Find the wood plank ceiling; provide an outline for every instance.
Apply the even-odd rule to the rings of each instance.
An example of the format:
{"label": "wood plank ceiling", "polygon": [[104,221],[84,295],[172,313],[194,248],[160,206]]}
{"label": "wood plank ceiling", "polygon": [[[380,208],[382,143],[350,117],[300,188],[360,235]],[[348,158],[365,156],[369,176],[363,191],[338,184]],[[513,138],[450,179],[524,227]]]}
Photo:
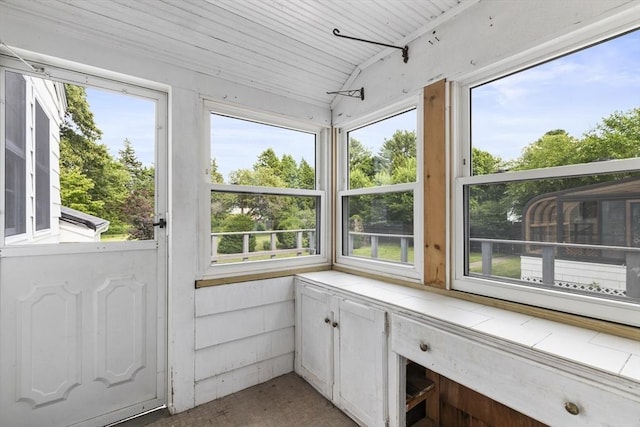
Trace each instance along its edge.
{"label": "wood plank ceiling", "polygon": [[335,27],[343,34],[400,46],[404,46],[476,1],[472,0],[134,0],[1,0],[0,6],[13,7],[56,21],[59,25],[90,33],[96,33],[113,41],[115,48],[130,48],[202,73],[210,74],[229,81],[275,93],[316,105],[329,107],[335,96],[325,92],[344,89],[359,72],[376,61],[391,55],[402,61],[400,50],[335,37],[332,32]]}

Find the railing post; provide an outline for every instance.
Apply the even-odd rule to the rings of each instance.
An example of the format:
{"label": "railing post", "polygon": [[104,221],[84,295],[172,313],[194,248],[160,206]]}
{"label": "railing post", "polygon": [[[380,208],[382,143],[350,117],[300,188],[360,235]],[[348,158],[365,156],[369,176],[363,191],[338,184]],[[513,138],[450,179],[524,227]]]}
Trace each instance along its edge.
{"label": "railing post", "polygon": [[401,246],[401,262],[406,263],[408,262],[408,240],[406,237],[402,237],[400,242]]}
{"label": "railing post", "polygon": [[212,234],[211,237],[211,254],[212,262],[217,262],[217,258],[218,252],[217,254],[218,240],[218,236]]}
{"label": "railing post", "polygon": [[379,258],[378,257],[378,236],[371,236],[371,257],[375,259]]}
{"label": "railing post", "polygon": [[[277,247],[277,236],[275,232],[272,232],[270,235],[270,249],[271,251],[275,251]],[[274,253],[273,252],[270,256],[271,260],[272,259],[276,258],[276,254]]]}
{"label": "railing post", "polygon": [[542,246],[542,283],[546,285],[554,285],[555,281],[555,252],[554,247],[546,246]]}
{"label": "railing post", "polygon": [[482,274],[489,277],[492,273],[492,253],[493,247],[491,242],[487,242],[483,241],[481,244],[482,268]]}
{"label": "railing post", "polygon": [[315,255],[316,251],[316,244],[315,235],[315,231],[312,230],[308,232],[309,234],[309,254],[311,255]]}
{"label": "railing post", "polygon": [[297,231],[296,234],[296,250],[297,248],[296,254],[297,256],[301,256],[302,254],[302,244],[303,240],[302,231]]}
{"label": "railing post", "polygon": [[354,243],[354,237],[350,232],[348,235],[348,255],[351,256],[353,255]]}
{"label": "railing post", "polygon": [[249,251],[249,241],[250,235],[248,234],[243,234],[243,258],[242,256],[243,261],[246,261],[250,258],[248,257]]}
{"label": "railing post", "polygon": [[636,252],[626,252],[626,296],[634,298],[640,298],[640,253]]}

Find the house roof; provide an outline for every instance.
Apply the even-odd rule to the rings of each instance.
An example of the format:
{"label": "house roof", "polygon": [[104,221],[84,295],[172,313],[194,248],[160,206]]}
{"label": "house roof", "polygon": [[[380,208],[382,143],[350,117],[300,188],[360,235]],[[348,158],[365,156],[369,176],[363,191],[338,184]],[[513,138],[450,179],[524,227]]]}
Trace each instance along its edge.
{"label": "house roof", "polygon": [[325,93],[350,88],[350,83],[366,68],[385,58],[402,61],[402,52],[397,49],[336,37],[332,31],[337,28],[340,34],[403,47],[475,3],[479,0],[328,0],[316,1],[294,0],[154,0],[120,1],[86,0],[81,1],[49,0],[43,1],[3,0],[3,6],[17,9],[53,21],[64,31],[82,32],[84,38],[93,34],[112,42],[115,48],[138,52],[209,75],[318,106],[329,108],[337,95]]}
{"label": "house roof", "polygon": [[108,227],[110,223],[108,220],[91,215],[68,207],[62,206],[61,209],[61,220],[72,224],[85,226],[95,231],[101,230],[104,231]]}

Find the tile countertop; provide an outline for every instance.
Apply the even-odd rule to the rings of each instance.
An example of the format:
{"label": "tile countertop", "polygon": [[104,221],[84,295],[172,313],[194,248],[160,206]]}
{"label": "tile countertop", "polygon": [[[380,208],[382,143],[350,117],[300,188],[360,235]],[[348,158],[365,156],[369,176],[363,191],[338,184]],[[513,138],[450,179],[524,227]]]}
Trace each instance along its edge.
{"label": "tile countertop", "polygon": [[510,341],[515,343],[635,381],[640,383],[640,341],[632,340],[552,321],[430,292],[336,271],[323,271],[297,275],[313,282],[380,302],[474,330],[498,338]]}

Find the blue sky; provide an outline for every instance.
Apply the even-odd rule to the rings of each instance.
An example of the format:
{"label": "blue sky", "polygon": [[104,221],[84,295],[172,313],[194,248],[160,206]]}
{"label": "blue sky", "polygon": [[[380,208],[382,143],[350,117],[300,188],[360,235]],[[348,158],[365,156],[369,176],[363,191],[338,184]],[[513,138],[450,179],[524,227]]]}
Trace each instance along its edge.
{"label": "blue sky", "polygon": [[[624,36],[472,89],[472,145],[507,160],[517,158],[525,146],[535,141],[549,130],[564,129],[574,136],[579,137],[596,126],[602,119],[615,111],[625,111],[640,106],[640,30]],[[212,154],[217,160],[219,170],[227,181],[229,172],[242,168],[251,168],[258,154],[271,146],[277,155],[290,154],[299,162],[303,158],[312,164],[313,156],[313,135],[214,115],[212,123],[214,129]],[[123,94],[91,89],[87,89],[88,100],[98,126],[105,133],[102,140],[116,157],[126,137],[133,142],[138,158],[146,165],[153,164],[154,102]],[[415,114],[409,113],[357,130],[352,135],[376,153],[385,138],[389,138],[396,129],[414,130],[416,126]]]}
{"label": "blue sky", "polygon": [[474,147],[482,149],[505,160],[515,159],[520,155],[523,148],[536,140],[549,130],[564,129],[572,136],[579,137],[596,127],[603,118],[616,111],[625,111],[640,106],[640,30],[626,35],[484,85],[472,90],[472,143]]}
{"label": "blue sky", "polygon": [[268,125],[212,114],[211,119],[211,156],[216,159],[219,171],[227,183],[230,172],[240,169],[251,169],[258,156],[268,148],[272,148],[279,159],[285,154],[292,155],[298,164],[304,158],[310,165],[314,166],[315,152],[315,135],[310,133],[290,130]]}
{"label": "blue sky", "polygon": [[119,150],[124,147],[124,140],[128,138],[132,143],[139,161],[146,166],[150,166],[155,163],[155,102],[150,100],[133,96],[118,92],[110,92],[103,90],[91,88],[86,88],[87,100],[94,116],[94,120],[98,128],[103,131],[102,142],[108,147],[111,154],[117,159]]}

